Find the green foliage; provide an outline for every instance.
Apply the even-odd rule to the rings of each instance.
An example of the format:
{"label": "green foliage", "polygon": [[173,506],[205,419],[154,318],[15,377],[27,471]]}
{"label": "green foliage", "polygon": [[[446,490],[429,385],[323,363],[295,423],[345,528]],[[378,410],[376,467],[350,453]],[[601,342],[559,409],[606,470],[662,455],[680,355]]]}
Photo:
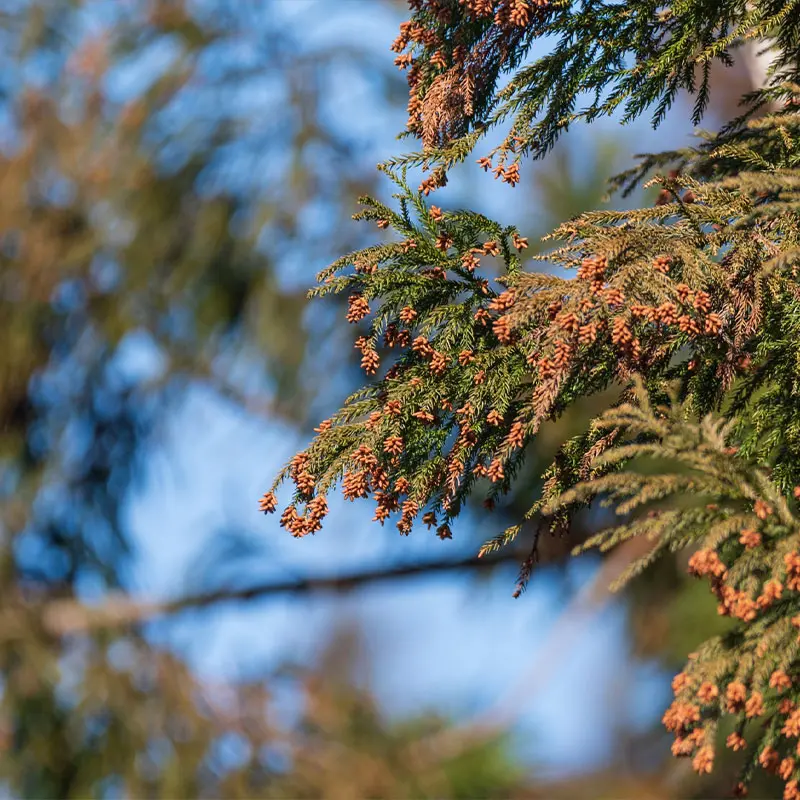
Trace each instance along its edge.
{"label": "green foliage", "polygon": [[[737,623],[721,634],[701,643],[674,684],[676,700],[665,715],[664,722],[676,735],[675,754],[688,755],[696,750],[695,767],[704,773],[713,761],[712,745],[721,716],[736,714],[735,736],[741,736],[748,727],[747,742],[754,746],[741,778],[749,782],[755,765],[776,759],[774,767],[788,758],[781,777],[788,781],[793,775],[794,754],[791,739],[797,738],[793,678],[800,645],[798,637],[800,517],[795,499],[788,501],[771,476],[730,445],[735,423],[710,414],[695,423],[689,402],[653,408],[640,383],[635,402],[607,411],[598,422],[603,428],[621,431],[616,443],[594,461],[600,471],[608,473],[580,483],[560,495],[542,510],[547,514],[598,497],[628,519],[588,540],[582,548],[610,549],[633,537],[641,536],[653,542],[647,555],[632,562],[617,584],[621,585],[647,568],[662,550],[698,548],[688,563],[692,574],[709,577],[721,614],[734,618]],[[657,471],[639,469],[642,459],[660,463]],[[759,731],[747,725],[753,717],[764,718]],[[744,747],[728,739],[734,750]]]}
{"label": "green foliage", "polygon": [[[417,0],[395,43],[398,66],[410,70],[409,132],[422,138],[422,152],[391,160],[382,167],[399,188],[393,209],[365,198],[362,218],[393,229],[400,240],[351,253],[322,273],[314,295],[350,292],[350,323],[371,316],[368,334],[357,339],[367,373],[378,375],[319,428],[319,436],[279,475],[296,486],[281,523],[297,537],[317,531],[328,508],[324,496],[341,479],[348,499],[374,495],[379,522],[399,512],[398,529],[406,535],[418,514],[445,539],[469,496],[484,491],[489,507],[510,491],[542,426],[591,395],[618,398],[582,433],[566,441],[542,477],[542,491],[525,516],[534,528],[532,558],[522,567],[521,588],[529,575],[543,530],[566,532],[578,511],[606,503],[625,519],[584,543],[605,552],[638,537],[652,543],[645,556],[632,559],[619,585],[643,573],[664,553],[700,547],[689,562],[692,574],[710,576],[721,614],[737,622],[701,644],[675,685],[677,697],[664,722],[676,734],[675,755],[693,755],[697,772],[711,771],[716,726],[729,713],[738,726],[728,745],[737,752],[747,719],[763,719],[741,775],[746,785],[756,764],[781,775],[787,798],[800,796],[792,751],[800,730],[794,687],[800,672],[796,629],[800,566],[795,488],[800,482],[799,341],[800,133],[799,16],[795,2],[627,4]],[[467,210],[441,210],[426,200],[492,127],[507,125],[506,137],[480,164],[514,187],[523,155],[543,156],[570,124],[620,112],[625,123],[652,109],[654,125],[662,122],[682,89],[694,94],[694,123],[709,103],[711,62],[727,63],[750,43],[773,47],[768,85],[743,98],[743,113],[716,134],[701,133],[695,147],[639,157],[637,165],[611,181],[623,194],[643,185],[660,189],[655,207],[581,213],[545,237],[555,248],[535,258],[559,271],[528,270],[517,253],[527,245],[517,231]],[[518,523],[485,544],[483,554],[503,546],[524,530]],[[497,258],[499,289],[481,275],[479,258]],[[545,37],[552,46],[546,55],[527,63],[534,42]],[[416,191],[409,185],[408,168],[432,170]],[[264,511],[274,510],[277,501],[272,491],[263,500]]]}
{"label": "green foliage", "polygon": [[[438,144],[411,160],[450,165],[464,159],[489,128],[508,123],[508,133],[496,151],[503,161],[511,153],[516,161],[528,154],[538,158],[548,152],[561,133],[576,121],[590,122],[622,109],[622,122],[629,122],[651,108],[653,126],[662,122],[682,89],[696,95],[693,120],[698,123],[709,102],[711,62],[731,65],[736,50],[746,42],[775,37],[777,57],[773,72],[777,77],[793,79],[793,52],[798,30],[795,2],[720,3],[690,2],[657,5],[651,2],[626,3],[622,10],[616,4],[555,2],[506,2],[498,4],[471,0],[463,3],[413,3],[419,10],[396,44],[409,48],[413,70],[412,95],[421,98],[420,118],[411,117],[410,130],[421,134],[426,145]],[[555,43],[547,54],[530,63],[523,63],[534,43],[542,38]],[[467,102],[445,108],[441,97],[455,83]],[[755,103],[777,94],[761,91],[749,99]],[[512,75],[502,88],[497,87],[502,74]],[[589,96],[589,105],[578,110],[578,102]]]}

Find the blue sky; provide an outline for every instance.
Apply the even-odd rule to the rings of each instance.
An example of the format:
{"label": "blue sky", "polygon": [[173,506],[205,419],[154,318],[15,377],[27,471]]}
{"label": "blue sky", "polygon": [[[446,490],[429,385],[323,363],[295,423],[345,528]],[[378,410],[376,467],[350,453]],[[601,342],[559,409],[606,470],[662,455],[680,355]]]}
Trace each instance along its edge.
{"label": "blue sky", "polygon": [[[547,570],[533,580],[529,591],[518,601],[511,597],[515,576],[513,568],[476,587],[464,577],[416,580],[370,588],[344,600],[282,598],[237,609],[206,611],[169,626],[177,646],[186,650],[202,675],[219,681],[286,658],[312,659],[333,625],[351,619],[362,622],[370,651],[372,683],[389,712],[402,715],[434,706],[463,720],[488,708],[530,673],[540,649],[548,646],[568,594],[588,581],[594,566],[576,561],[564,576]],[[188,574],[191,589],[191,563],[209,542],[216,524],[236,521],[264,536],[264,551],[246,570],[255,577],[287,577],[381,563],[386,559],[414,561],[421,555],[441,556],[444,548],[458,549],[458,541],[442,543],[419,531],[404,540],[370,522],[370,508],[334,500],[326,529],[316,537],[293,541],[269,518],[266,522],[252,510],[265,482],[299,443],[281,426],[254,423],[199,397],[176,420],[176,435],[169,438],[130,512],[140,549],[138,584],[143,595],[157,596],[176,591],[176,577]],[[625,609],[617,603],[578,625],[556,671],[532,679],[520,693],[520,745],[527,756],[547,771],[592,767],[608,755],[607,737],[599,734],[606,719],[621,718],[646,724],[666,702],[664,675],[632,662],[626,657]]]}
{"label": "blue sky", "polygon": [[[206,611],[166,627],[174,645],[185,651],[202,674],[218,681],[233,677],[253,666],[287,658],[311,659],[334,624],[351,618],[362,622],[370,649],[372,683],[389,713],[408,714],[432,706],[463,719],[490,707],[519,681],[518,747],[538,769],[551,774],[594,767],[609,755],[610,723],[650,724],[667,703],[667,680],[654,666],[635,663],[628,655],[624,607],[618,602],[578,625],[556,669],[527,679],[540,651],[549,646],[567,595],[590,579],[593,562],[577,561],[563,574],[545,570],[534,577],[529,591],[519,601],[511,598],[516,570],[512,568],[477,586],[465,577],[416,580],[370,588],[344,600],[280,598],[242,608]],[[176,410],[149,464],[145,480],[130,501],[129,518],[139,550],[135,583],[143,597],[165,596],[196,585],[203,554],[213,553],[215,531],[224,526],[249,531],[253,555],[239,564],[240,576],[279,578],[399,560],[459,552],[459,539],[442,543],[419,529],[407,540],[370,522],[371,509],[334,499],[327,527],[317,536],[295,541],[256,510],[258,498],[284,461],[305,443],[296,432],[277,420],[249,418],[199,389]],[[384,59],[394,58],[388,50],[401,16],[373,0],[271,0],[270,7],[291,25],[303,27],[306,47],[321,47],[340,34],[370,42]],[[358,138],[370,143],[361,155],[367,164],[408,147],[393,138],[404,122],[403,110],[385,114],[369,81],[344,69],[331,72],[331,124],[344,124]],[[528,215],[542,213],[533,202],[520,203],[514,194],[472,167],[440,196],[476,198],[482,209],[506,222],[523,223]],[[622,151],[670,148],[686,138],[687,126],[652,134],[645,121],[625,130],[608,120],[594,126],[591,137],[579,127],[567,137],[581,167],[581,153],[591,153],[597,130],[620,138]],[[313,264],[291,253],[282,266],[283,282],[309,286],[316,271],[340,254],[332,251]],[[150,363],[137,345],[129,356]],[[330,411],[339,398],[322,398]]]}

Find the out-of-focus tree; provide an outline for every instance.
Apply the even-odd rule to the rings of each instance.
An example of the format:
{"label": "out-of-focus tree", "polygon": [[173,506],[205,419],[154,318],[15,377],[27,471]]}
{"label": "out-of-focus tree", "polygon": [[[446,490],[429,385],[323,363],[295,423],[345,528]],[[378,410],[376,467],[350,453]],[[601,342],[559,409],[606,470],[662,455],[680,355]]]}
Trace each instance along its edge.
{"label": "out-of-focus tree", "polygon": [[[307,700],[301,721],[282,732],[273,728],[265,676],[218,691],[200,682],[177,656],[155,648],[137,624],[87,633],[51,613],[63,605],[125,587],[131,544],[122,511],[154,433],[191,386],[202,385],[248,409],[264,410],[299,423],[316,388],[305,372],[304,287],[286,282],[281,255],[293,249],[312,261],[323,248],[355,246],[351,229],[338,224],[351,213],[354,197],[372,187],[374,172],[353,168],[358,140],[338,131],[324,120],[328,71],[337,65],[360,70],[391,101],[395,77],[373,63],[371,51],[351,45],[305,48],[276,14],[262,4],[155,2],[55,3],[31,1],[11,5],[1,12],[3,137],[0,143],[0,324],[4,345],[0,360],[0,618],[0,670],[2,674],[0,779],[4,793],[28,797],[143,796],[353,796],[347,788],[366,795],[470,796],[477,785],[508,793],[516,780],[498,742],[459,763],[436,763],[434,783],[400,752],[422,729],[389,726],[364,691],[330,700],[327,684],[303,683],[298,694]],[[325,215],[316,232],[300,222],[313,213]],[[442,723],[433,720],[414,723],[432,731]]]}

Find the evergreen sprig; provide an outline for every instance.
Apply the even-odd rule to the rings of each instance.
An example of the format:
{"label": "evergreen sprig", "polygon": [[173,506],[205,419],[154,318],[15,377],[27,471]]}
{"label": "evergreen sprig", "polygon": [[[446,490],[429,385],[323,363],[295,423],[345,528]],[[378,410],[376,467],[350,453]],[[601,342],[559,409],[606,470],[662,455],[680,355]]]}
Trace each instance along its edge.
{"label": "evergreen sprig", "polygon": [[[800,13],[795,2],[572,3],[525,0],[418,0],[394,47],[398,65],[410,71],[409,132],[422,138],[422,151],[382,165],[397,188],[391,207],[365,197],[359,217],[397,234],[394,240],[346,255],[320,274],[315,295],[348,292],[348,321],[363,327],[355,343],[371,381],[319,427],[313,443],[289,462],[261,503],[265,512],[277,509],[276,488],[288,478],[296,488],[280,522],[297,537],[316,532],[327,512],[326,494],[340,481],[347,499],[373,497],[379,522],[392,518],[405,535],[419,516],[444,539],[470,496],[482,492],[489,507],[511,490],[539,428],[590,394],[616,389],[619,400],[582,433],[566,442],[543,475],[543,491],[525,516],[541,527],[564,531],[575,512],[598,499],[613,506],[624,519],[585,544],[605,551],[634,536],[653,541],[649,553],[631,564],[622,582],[642,572],[663,552],[694,548],[689,571],[709,578],[721,613],[738,621],[731,633],[703,644],[674,683],[677,698],[663,721],[676,734],[675,755],[691,755],[699,773],[712,769],[714,733],[723,714],[735,715],[737,728],[727,745],[741,750],[748,720],[762,720],[741,780],[743,791],[756,765],[781,774],[788,798],[800,798],[793,748],[800,737],[798,638],[800,622],[800,521],[795,501],[800,493],[800,160]],[[520,254],[528,244],[518,231],[467,209],[443,211],[427,199],[493,126],[510,125],[501,146],[478,162],[513,187],[523,155],[543,156],[569,124],[622,110],[627,121],[650,109],[658,125],[683,89],[695,94],[694,120],[698,122],[709,99],[709,64],[730,63],[737,49],[753,39],[774,50],[768,85],[743,97],[743,113],[717,134],[700,133],[695,147],[638,157],[637,165],[613,179],[612,188],[627,194],[642,183],[660,188],[655,207],[584,213],[547,236],[554,249],[538,258],[559,272],[525,269]],[[483,554],[508,544],[520,531],[521,521],[484,544]],[[533,43],[547,36],[550,53],[529,64]],[[431,172],[417,189],[407,179],[412,166]],[[531,573],[525,562],[518,593]],[[589,105],[578,110],[578,98],[589,94]]]}
{"label": "evergreen sprig", "polygon": [[675,700],[664,715],[664,723],[675,735],[674,754],[693,757],[693,765],[700,773],[711,771],[714,755],[714,737],[721,718],[731,714],[734,726],[726,745],[736,750],[751,746],[755,757],[744,765],[739,790],[747,784],[755,761],[784,778],[789,796],[796,792],[795,740],[800,734],[800,713],[796,704],[797,659],[800,654],[800,516],[795,498],[789,500],[769,471],[745,456],[736,444],[736,420],[710,413],[698,421],[691,400],[679,402],[673,390],[673,403],[653,406],[641,380],[635,379],[635,397],[600,416],[598,427],[618,432],[616,443],[593,461],[601,476],[582,481],[552,498],[541,511],[548,516],[600,498],[626,520],[601,532],[576,549],[610,549],[635,536],[645,537],[653,543],[648,554],[632,563],[614,588],[619,588],[646,568],[662,551],[695,548],[688,565],[691,574],[707,578],[719,604],[719,612],[737,622],[726,634],[703,643],[674,681]]}

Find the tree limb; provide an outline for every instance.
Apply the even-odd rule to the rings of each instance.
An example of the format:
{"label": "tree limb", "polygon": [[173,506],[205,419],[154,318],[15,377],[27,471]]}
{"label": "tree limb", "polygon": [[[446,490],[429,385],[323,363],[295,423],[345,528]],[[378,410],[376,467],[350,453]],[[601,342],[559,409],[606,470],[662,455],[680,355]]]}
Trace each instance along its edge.
{"label": "tree limb", "polygon": [[[326,593],[343,593],[368,585],[394,580],[468,570],[472,572],[489,570],[499,565],[519,561],[521,555],[515,550],[508,550],[489,557],[479,558],[472,556],[459,559],[416,563],[356,571],[337,575],[319,576],[258,584],[249,587],[220,589],[167,601],[138,601],[125,596],[111,596],[100,606],[92,607],[71,599],[46,602],[40,606],[28,604],[28,610],[36,612],[45,630],[51,635],[60,636],[97,630],[124,627],[191,610],[228,603],[261,600],[283,595],[296,595]],[[0,630],[0,639],[15,639],[25,631],[19,626],[4,624]]]}

